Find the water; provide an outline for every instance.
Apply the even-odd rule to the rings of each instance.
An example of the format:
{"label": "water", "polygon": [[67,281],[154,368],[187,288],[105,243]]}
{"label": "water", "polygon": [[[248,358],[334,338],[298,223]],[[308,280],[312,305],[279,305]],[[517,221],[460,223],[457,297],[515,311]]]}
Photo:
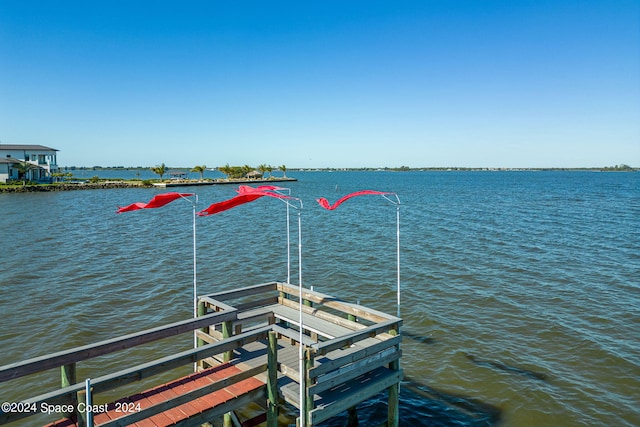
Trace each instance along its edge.
{"label": "water", "polygon": [[[402,425],[457,426],[639,426],[640,418],[640,173],[554,172],[288,172],[299,180],[287,186],[305,203],[301,213],[303,248],[303,285],[390,313],[396,312],[396,206],[375,195],[349,200],[334,212],[324,211],[313,199],[326,196],[331,203],[344,194],[363,189],[394,191],[400,196],[403,343]],[[3,364],[191,317],[192,313],[192,206],[179,200],[161,209],[115,214],[116,206],[149,199],[161,189],[117,189],[31,194],[0,194],[2,258],[0,305]],[[199,294],[287,278],[285,204],[267,198],[197,221],[198,286]],[[20,399],[57,386],[58,372],[51,372],[21,381],[0,384],[0,400]],[[385,419],[384,395],[359,405],[360,425],[372,425]],[[133,362],[190,346],[190,342],[172,341],[160,346],[133,351],[124,356]],[[234,186],[197,187],[200,208],[234,195]],[[79,377],[117,368],[118,359],[101,358],[79,366]],[[298,281],[296,248],[294,243],[292,282]],[[297,233],[296,212],[292,213],[293,234]],[[341,426],[345,420],[339,418],[326,425]]]}

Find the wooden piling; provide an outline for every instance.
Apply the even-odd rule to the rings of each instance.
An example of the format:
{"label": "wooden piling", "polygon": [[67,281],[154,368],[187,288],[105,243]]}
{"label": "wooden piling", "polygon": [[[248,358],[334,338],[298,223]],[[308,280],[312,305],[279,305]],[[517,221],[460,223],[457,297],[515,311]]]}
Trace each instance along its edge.
{"label": "wooden piling", "polygon": [[[392,385],[388,388],[388,414],[387,427],[399,427],[399,400],[400,384],[399,382]],[[389,363],[389,369],[393,371],[400,371],[400,359],[397,359]],[[398,335],[399,331],[395,329],[389,331],[389,335]]]}
{"label": "wooden piling", "polygon": [[[222,330],[223,340],[232,336],[232,322],[228,321],[222,323]],[[223,356],[223,360],[224,362],[228,362],[232,357],[232,351],[226,351]]]}
{"label": "wooden piling", "polygon": [[274,331],[269,331],[269,341],[267,357],[268,372],[267,381],[267,427],[278,427],[278,399],[277,356],[278,342],[277,333]]}
{"label": "wooden piling", "polygon": [[[222,323],[222,330],[223,340],[232,336],[232,322],[228,321]],[[225,413],[223,417],[223,427],[233,427],[232,413]],[[232,351],[228,351],[223,354],[223,361],[228,362],[232,357]]]}
{"label": "wooden piling", "polygon": [[[356,406],[355,406],[348,408],[348,419],[347,426],[350,427],[355,427],[359,425]],[[356,316],[352,314],[348,314],[346,318],[350,321],[354,322],[358,321]]]}
{"label": "wooden piling", "polygon": [[314,395],[311,391],[310,393],[311,379],[309,376],[309,372],[314,365],[314,354],[312,349],[306,349],[305,354],[305,387],[305,406],[304,410],[305,422],[306,427],[311,425],[310,413],[314,408]]}
{"label": "wooden piling", "polygon": [[[75,362],[70,364],[61,366],[61,388],[69,387],[77,382],[76,375],[76,366]],[[77,408],[78,399],[75,395],[70,402],[73,407]],[[72,417],[75,413],[64,413],[63,415],[66,417]]]}
{"label": "wooden piling", "polygon": [[[87,417],[88,413],[85,409],[85,412],[76,411],[77,413],[77,427],[87,427],[88,423]],[[79,391],[76,394],[76,401],[79,402],[85,402],[86,400],[86,392],[84,389]],[[77,409],[77,404],[76,407]]]}
{"label": "wooden piling", "polygon": [[[198,301],[197,311],[197,315],[198,317],[203,316],[207,314],[207,310],[206,303],[202,301]],[[206,344],[204,340],[198,338],[197,344],[198,346],[202,346]],[[200,328],[200,331],[208,334],[209,332],[209,328],[207,327],[202,327],[204,328]]]}

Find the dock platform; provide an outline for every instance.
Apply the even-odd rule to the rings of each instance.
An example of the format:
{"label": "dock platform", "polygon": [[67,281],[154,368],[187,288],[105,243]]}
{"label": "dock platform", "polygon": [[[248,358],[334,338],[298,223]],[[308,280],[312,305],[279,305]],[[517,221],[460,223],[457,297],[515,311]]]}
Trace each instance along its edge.
{"label": "dock platform", "polygon": [[[285,404],[295,408],[298,425],[312,426],[347,411],[354,412],[357,404],[386,390],[389,396],[387,426],[399,426],[399,385],[403,375],[400,365],[401,319],[381,312],[287,283],[272,282],[198,297],[198,317],[102,342],[0,367],[0,381],[6,381],[49,369],[61,369],[62,388],[23,400],[36,406],[41,403],[67,405],[78,410],[46,427],[84,426],[93,421],[94,426],[198,426],[206,422],[222,419],[224,425],[258,425],[277,426],[279,409]],[[195,373],[116,400],[98,409],[91,420],[80,409],[85,398],[85,384],[76,382],[75,371],[78,362],[180,334],[195,334],[198,346],[91,380],[91,399],[97,395],[180,366],[195,364]],[[252,402],[257,403],[265,412],[248,420],[241,421],[234,411],[240,411]],[[10,423],[32,414],[1,411],[0,424]],[[125,407],[132,411],[116,411]]]}

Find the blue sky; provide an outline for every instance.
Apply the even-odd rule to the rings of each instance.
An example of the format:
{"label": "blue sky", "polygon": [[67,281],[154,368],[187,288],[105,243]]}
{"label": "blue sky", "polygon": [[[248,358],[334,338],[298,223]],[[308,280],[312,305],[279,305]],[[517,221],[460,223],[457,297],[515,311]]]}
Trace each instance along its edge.
{"label": "blue sky", "polygon": [[42,144],[59,150],[59,165],[186,166],[285,164],[288,168],[409,166],[520,167],[594,167],[624,163],[640,167],[640,3],[633,1],[323,1],[319,2],[237,1],[1,1],[0,6],[0,144]]}

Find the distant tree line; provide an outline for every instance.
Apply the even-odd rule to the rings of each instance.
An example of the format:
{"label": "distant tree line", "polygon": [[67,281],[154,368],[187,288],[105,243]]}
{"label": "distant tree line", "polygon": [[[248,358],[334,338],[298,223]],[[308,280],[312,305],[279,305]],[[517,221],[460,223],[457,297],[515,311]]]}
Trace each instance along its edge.
{"label": "distant tree line", "polygon": [[606,171],[633,171],[636,169],[626,164],[620,164],[618,165],[605,167],[601,170]]}
{"label": "distant tree line", "polygon": [[[249,165],[237,166],[231,166],[228,164],[215,168],[224,174],[227,180],[233,179],[252,178],[264,178],[268,172],[269,177],[274,177],[272,173],[275,168],[270,165],[262,164],[255,168]],[[167,166],[163,163],[150,168],[150,170],[159,176],[161,181],[168,170]],[[204,180],[204,173],[207,169],[206,165],[196,165],[190,171],[200,173],[200,180]],[[281,165],[276,168],[283,173],[283,177],[286,178],[287,167],[285,165]]]}

